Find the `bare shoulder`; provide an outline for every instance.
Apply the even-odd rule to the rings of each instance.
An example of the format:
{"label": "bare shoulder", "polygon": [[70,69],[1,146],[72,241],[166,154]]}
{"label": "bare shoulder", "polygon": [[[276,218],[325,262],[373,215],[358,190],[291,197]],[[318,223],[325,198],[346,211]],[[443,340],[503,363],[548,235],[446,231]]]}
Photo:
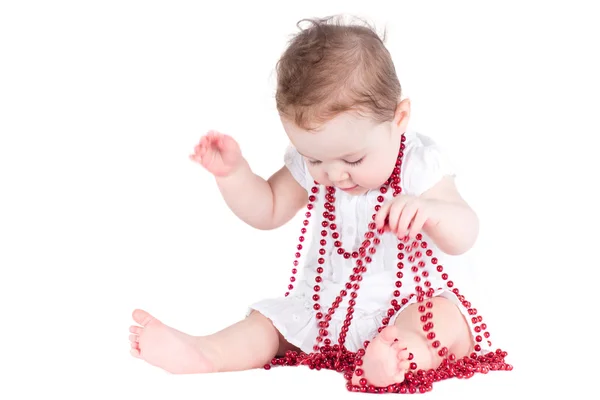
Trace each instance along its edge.
{"label": "bare shoulder", "polygon": [[308,199],[308,193],[296,180],[285,165],[271,176],[268,180],[273,193],[273,208],[274,212],[272,229],[283,225],[293,218],[299,210],[306,206]]}

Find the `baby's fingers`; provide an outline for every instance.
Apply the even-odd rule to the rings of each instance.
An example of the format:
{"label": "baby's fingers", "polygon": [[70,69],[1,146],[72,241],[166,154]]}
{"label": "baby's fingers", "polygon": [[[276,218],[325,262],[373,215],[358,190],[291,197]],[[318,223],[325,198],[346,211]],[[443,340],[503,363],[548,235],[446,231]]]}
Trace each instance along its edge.
{"label": "baby's fingers", "polygon": [[210,134],[203,136],[200,140],[199,144],[198,144],[200,147],[207,148],[211,146],[211,144],[214,140],[214,135],[210,135]]}
{"label": "baby's fingers", "polygon": [[208,150],[208,146],[203,144],[201,144],[197,146],[196,153],[198,156],[203,157],[205,156]]}
{"label": "baby's fingers", "polygon": [[398,235],[403,237],[408,234],[409,227],[418,210],[415,203],[410,203],[405,206],[401,216],[398,222],[398,226],[397,233]]}
{"label": "baby's fingers", "polygon": [[397,200],[392,204],[389,214],[389,227],[391,232],[397,233],[399,225],[399,221],[403,212],[406,203],[401,200]]}
{"label": "baby's fingers", "polygon": [[206,145],[203,144],[201,139],[201,143],[200,143],[194,147],[194,153],[190,155],[190,159],[199,163],[202,163],[202,158],[206,155],[208,150]]}
{"label": "baby's fingers", "polygon": [[413,240],[417,235],[423,228],[423,227],[427,221],[428,218],[426,214],[423,210],[418,210],[420,211],[417,211],[416,215],[413,220],[410,227],[409,236]]}
{"label": "baby's fingers", "polygon": [[385,221],[388,215],[392,202],[385,202],[381,207],[377,213],[374,221],[378,230],[384,228],[385,225]]}
{"label": "baby's fingers", "polygon": [[236,151],[239,147],[238,143],[236,142],[234,138],[228,135],[222,134],[217,142],[217,146],[220,151],[225,152],[231,152]]}

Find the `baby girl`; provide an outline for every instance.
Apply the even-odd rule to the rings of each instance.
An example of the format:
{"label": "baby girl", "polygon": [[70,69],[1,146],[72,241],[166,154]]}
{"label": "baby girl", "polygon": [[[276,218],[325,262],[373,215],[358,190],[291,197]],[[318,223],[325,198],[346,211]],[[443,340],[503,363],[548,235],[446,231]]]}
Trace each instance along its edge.
{"label": "baby girl", "polygon": [[216,183],[226,204],[242,221],[260,230],[275,229],[287,223],[304,207],[306,215],[287,293],[251,304],[244,319],[208,336],[193,337],[167,326],[142,309],[132,312],[137,325],[130,327],[131,354],[171,373],[202,373],[244,370],[263,367],[279,356],[319,352],[325,345],[362,355],[349,379],[351,385],[372,385],[383,387],[404,381],[407,371],[435,369],[446,360],[488,354],[492,350],[486,324],[467,300],[469,271],[463,254],[472,247],[478,235],[478,217],[456,189],[453,171],[438,146],[428,137],[408,129],[411,108],[409,99],[404,98],[391,56],[378,35],[370,27],[317,19],[295,36],[277,64],[277,85],[276,102],[282,125],[290,143],[284,155],[282,167],[266,180],[254,173],[233,137],[212,130],[201,138],[190,158],[216,177]]}

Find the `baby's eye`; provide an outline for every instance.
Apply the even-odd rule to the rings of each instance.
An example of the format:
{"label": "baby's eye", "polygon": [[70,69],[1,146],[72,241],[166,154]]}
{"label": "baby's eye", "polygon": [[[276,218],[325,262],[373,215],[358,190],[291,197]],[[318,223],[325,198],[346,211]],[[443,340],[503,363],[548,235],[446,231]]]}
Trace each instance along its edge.
{"label": "baby's eye", "polygon": [[308,160],[308,162],[312,165],[316,165],[321,163],[321,161],[315,160]]}
{"label": "baby's eye", "polygon": [[345,161],[347,162],[346,163],[352,166],[356,166],[363,162],[364,157],[356,161],[352,162]]}

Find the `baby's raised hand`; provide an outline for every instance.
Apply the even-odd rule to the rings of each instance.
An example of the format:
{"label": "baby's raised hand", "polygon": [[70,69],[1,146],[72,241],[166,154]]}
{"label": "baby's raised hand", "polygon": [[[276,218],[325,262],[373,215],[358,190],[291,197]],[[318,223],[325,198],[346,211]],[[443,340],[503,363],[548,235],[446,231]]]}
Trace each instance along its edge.
{"label": "baby's raised hand", "polygon": [[214,175],[220,177],[228,176],[240,166],[243,162],[242,154],[238,143],[230,136],[214,131],[210,131],[200,139],[199,143],[194,147],[194,153],[190,155],[190,159],[198,163]]}

